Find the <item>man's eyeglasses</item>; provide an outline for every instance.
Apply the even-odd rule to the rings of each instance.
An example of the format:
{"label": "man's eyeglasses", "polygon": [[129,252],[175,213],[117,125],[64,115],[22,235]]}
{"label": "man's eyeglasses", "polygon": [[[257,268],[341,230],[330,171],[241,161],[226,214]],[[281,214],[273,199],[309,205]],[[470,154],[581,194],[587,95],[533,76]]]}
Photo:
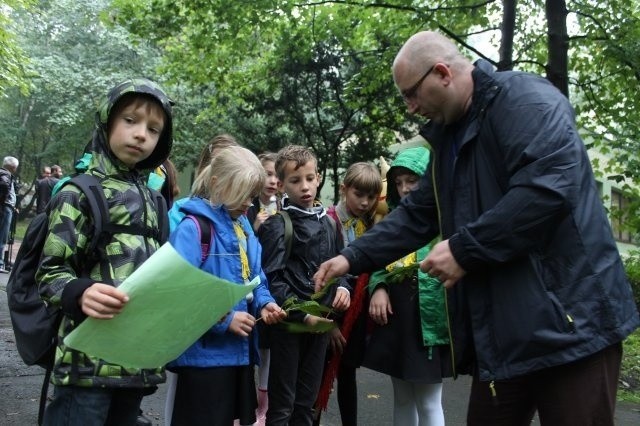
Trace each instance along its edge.
{"label": "man's eyeglasses", "polygon": [[430,67],[420,79],[413,85],[409,88],[401,91],[401,95],[404,101],[407,102],[415,97],[417,91],[426,77],[431,73],[435,66],[435,64]]}

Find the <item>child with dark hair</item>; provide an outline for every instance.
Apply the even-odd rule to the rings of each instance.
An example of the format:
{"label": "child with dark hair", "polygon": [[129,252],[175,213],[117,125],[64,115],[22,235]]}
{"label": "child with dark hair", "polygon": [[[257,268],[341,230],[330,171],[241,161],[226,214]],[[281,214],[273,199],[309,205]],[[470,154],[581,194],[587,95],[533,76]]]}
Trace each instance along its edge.
{"label": "child with dark hair", "polygon": [[[284,193],[282,209],[290,217],[292,225],[291,250],[287,250],[284,216],[280,214],[272,216],[263,223],[257,231],[263,248],[263,267],[268,279],[271,293],[280,307],[288,299],[293,298],[308,302],[314,292],[313,276],[319,264],[337,254],[343,248],[342,237],[338,233],[331,217],[327,216],[326,209],[316,201],[319,179],[316,158],[310,150],[301,146],[290,145],[279,150],[275,166],[280,192]],[[270,334],[271,361],[269,375],[269,404],[266,419],[267,425],[311,425],[313,420],[312,409],[319,389],[328,341],[327,333],[305,332],[292,332],[282,324],[271,327]],[[349,287],[344,279],[339,279],[337,284],[316,301],[337,311],[344,311],[349,307],[350,299]],[[330,319],[292,310],[289,314],[289,321],[302,323],[312,326]]]}
{"label": "child with dark hair", "polygon": [[[67,347],[63,339],[87,317],[108,320],[127,308],[128,296],[116,288],[161,246],[158,211],[146,182],[150,170],[160,165],[169,155],[172,145],[172,103],[158,84],[146,79],[139,78],[125,81],[111,89],[97,114],[96,125],[88,150],[91,155],[86,173],[96,176],[100,181],[109,205],[109,223],[123,228],[112,235],[104,250],[97,254],[87,252],[94,221],[85,195],[74,185],[66,185],[50,201],[49,230],[36,276],[41,296],[47,303],[60,306],[64,314],[59,330],[58,346],[51,381],[55,386],[53,400],[47,407],[44,418],[45,425],[71,424],[84,425],[135,425],[143,395],[165,379],[163,368],[141,370],[123,367]],[[149,230],[138,235],[125,231],[134,228]]]}

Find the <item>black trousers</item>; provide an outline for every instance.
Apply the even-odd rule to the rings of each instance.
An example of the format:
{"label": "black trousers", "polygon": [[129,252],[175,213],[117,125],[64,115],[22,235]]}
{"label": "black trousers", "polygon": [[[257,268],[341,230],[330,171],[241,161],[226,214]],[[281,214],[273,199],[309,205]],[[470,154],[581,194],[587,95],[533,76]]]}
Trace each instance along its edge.
{"label": "black trousers", "polygon": [[545,369],[520,377],[494,383],[495,395],[492,395],[489,382],[481,382],[474,376],[470,397],[467,419],[468,425],[507,426],[529,425],[536,411],[542,425],[557,426],[614,426],[615,403],[622,353],[622,343],[617,343],[587,357],[571,363]]}
{"label": "black trousers", "polygon": [[269,405],[266,418],[266,425],[271,426],[311,426],[313,422],[313,408],[321,382],[325,357],[328,341],[326,333],[321,334],[303,333],[290,333],[277,326],[271,330],[271,361],[269,375]]}

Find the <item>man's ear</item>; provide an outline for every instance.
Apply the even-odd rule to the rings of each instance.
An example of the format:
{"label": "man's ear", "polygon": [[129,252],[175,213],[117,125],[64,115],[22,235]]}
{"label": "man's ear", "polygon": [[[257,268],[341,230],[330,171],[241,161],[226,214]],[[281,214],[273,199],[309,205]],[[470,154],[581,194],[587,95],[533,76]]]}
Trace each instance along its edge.
{"label": "man's ear", "polygon": [[279,179],[278,178],[277,185],[278,192],[282,193],[284,192],[283,190],[284,186],[283,182]]}
{"label": "man's ear", "polygon": [[445,80],[445,84],[448,85],[452,79],[453,77],[452,71],[449,66],[443,63],[438,63],[434,65],[434,72],[438,74],[442,80]]}

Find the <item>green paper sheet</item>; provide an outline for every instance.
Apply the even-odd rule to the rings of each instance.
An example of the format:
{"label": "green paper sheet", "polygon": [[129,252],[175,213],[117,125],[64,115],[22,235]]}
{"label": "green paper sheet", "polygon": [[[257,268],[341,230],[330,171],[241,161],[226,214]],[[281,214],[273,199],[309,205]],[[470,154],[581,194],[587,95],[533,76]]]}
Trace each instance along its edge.
{"label": "green paper sheet", "polygon": [[259,283],[259,276],[247,285],[241,286],[219,278],[193,266],[181,257],[170,244],[166,243],[117,288],[129,295],[130,300],[120,314],[109,320],[88,318],[66,337],[64,342],[67,346],[128,368],[153,368],[161,366],[176,358],[228,312],[241,299]]}

